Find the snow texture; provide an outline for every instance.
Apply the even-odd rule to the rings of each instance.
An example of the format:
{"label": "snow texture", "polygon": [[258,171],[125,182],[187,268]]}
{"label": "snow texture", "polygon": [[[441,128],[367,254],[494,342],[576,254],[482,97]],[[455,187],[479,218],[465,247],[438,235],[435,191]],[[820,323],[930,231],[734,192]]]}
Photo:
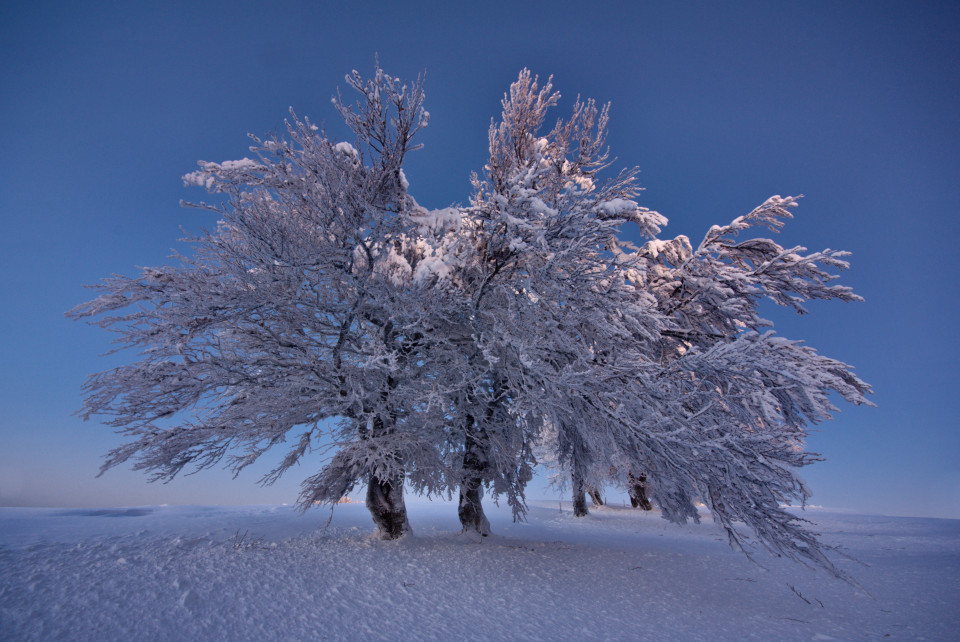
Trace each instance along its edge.
{"label": "snow texture", "polygon": [[610,506],[594,510],[588,518],[573,518],[568,504],[532,503],[528,522],[512,523],[508,509],[489,510],[497,535],[479,539],[461,535],[452,505],[420,503],[409,506],[417,535],[394,541],[378,541],[366,509],[360,504],[339,505],[326,529],[326,510],[300,515],[288,506],[61,509],[0,508],[0,638],[22,640],[122,640],[228,639],[232,640],[355,639],[383,640],[576,639],[741,640],[954,639],[960,627],[960,520],[900,518],[814,512],[813,518],[824,539],[862,562],[840,562],[861,586],[760,554],[756,564],[731,550],[711,521],[680,528],[651,513]]}

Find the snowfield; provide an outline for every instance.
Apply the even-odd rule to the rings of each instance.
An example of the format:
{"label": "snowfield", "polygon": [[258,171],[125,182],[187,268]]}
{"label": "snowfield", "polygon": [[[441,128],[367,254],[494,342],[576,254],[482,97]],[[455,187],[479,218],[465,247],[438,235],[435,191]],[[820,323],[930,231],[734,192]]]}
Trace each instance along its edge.
{"label": "snowfield", "polygon": [[673,526],[652,513],[613,506],[593,510],[588,518],[574,519],[567,504],[532,502],[527,523],[512,524],[508,510],[486,502],[495,535],[482,539],[460,535],[455,506],[445,502],[409,504],[413,536],[397,541],[377,541],[369,514],[361,504],[339,505],[328,525],[329,510],[315,510],[302,515],[289,506],[207,507],[172,506],[104,509],[0,508],[0,638],[15,640],[260,640],[659,639],[702,640],[957,639],[960,623],[960,520],[885,517],[806,511],[825,541],[859,560],[837,563],[860,583],[859,587],[758,551],[754,563],[731,549],[707,515],[701,525]]}

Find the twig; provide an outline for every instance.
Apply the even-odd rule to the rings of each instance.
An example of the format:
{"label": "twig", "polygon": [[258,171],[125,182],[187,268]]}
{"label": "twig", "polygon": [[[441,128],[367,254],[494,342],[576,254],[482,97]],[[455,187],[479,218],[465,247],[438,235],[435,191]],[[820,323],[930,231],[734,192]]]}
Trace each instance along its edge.
{"label": "twig", "polygon": [[332,504],[330,508],[330,512],[329,516],[324,525],[321,532],[321,536],[325,535],[328,528],[332,521],[334,514],[335,504]]}
{"label": "twig", "polygon": [[233,547],[237,550],[262,549],[266,549],[270,548],[264,543],[264,537],[260,537],[248,542],[246,540],[249,531],[245,530],[243,534],[240,534],[239,527],[233,538],[234,540]]}
{"label": "twig", "polygon": [[809,600],[800,593],[793,585],[787,584],[788,587],[801,599],[808,604],[812,604]]}
{"label": "twig", "polygon": [[[814,604],[810,600],[801,594],[793,585],[787,584],[788,587],[799,597],[808,604],[810,605]],[[817,602],[821,608],[825,608],[822,602],[818,599],[814,598]]]}

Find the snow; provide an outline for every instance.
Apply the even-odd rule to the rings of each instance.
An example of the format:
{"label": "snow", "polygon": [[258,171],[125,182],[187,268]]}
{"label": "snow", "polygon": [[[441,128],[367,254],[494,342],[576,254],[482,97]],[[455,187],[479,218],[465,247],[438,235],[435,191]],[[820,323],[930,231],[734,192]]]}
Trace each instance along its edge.
{"label": "snow", "polygon": [[363,504],[339,505],[327,527],[328,510],[315,510],[302,515],[289,506],[207,507],[149,507],[102,509],[0,508],[0,637],[7,639],[525,639],[875,639],[951,639],[960,628],[960,520],[900,518],[806,511],[826,540],[860,561],[840,560],[838,564],[861,584],[855,587],[821,572],[756,553],[756,564],[731,549],[707,515],[700,526],[677,527],[651,513],[613,506],[593,510],[588,518],[574,519],[568,504],[532,503],[528,522],[511,524],[509,509],[486,506],[496,535],[482,539],[459,535],[455,503],[409,503],[414,536],[387,542],[373,538],[373,525]]}
{"label": "snow", "polygon": [[261,167],[258,163],[248,158],[245,157],[240,160],[230,160],[222,162],[219,167],[226,171],[236,171],[253,170]]}
{"label": "snow", "polygon": [[636,202],[631,200],[619,198],[614,198],[600,204],[600,211],[609,216],[622,216],[626,214],[634,212],[638,210],[638,206]]}
{"label": "snow", "polygon": [[422,234],[429,234],[431,233],[442,234],[450,230],[458,228],[463,216],[462,212],[458,208],[452,207],[438,209],[428,210],[424,208],[418,208],[410,216],[411,220],[418,225],[418,231]]}
{"label": "snow", "polygon": [[354,146],[347,142],[338,142],[333,146],[334,150],[341,154],[355,158],[359,158],[359,154]]}
{"label": "snow", "polygon": [[182,177],[185,185],[193,185],[202,187],[209,190],[215,186],[218,175],[226,173],[235,173],[240,174],[244,172],[257,170],[262,168],[260,163],[245,157],[239,160],[229,160],[219,163],[203,161],[199,162],[201,169],[187,174]]}
{"label": "snow", "polygon": [[431,247],[424,247],[425,256],[421,259],[413,276],[413,281],[418,285],[424,283],[434,276],[438,279],[442,280],[448,278],[453,271],[453,266],[447,263],[439,252],[435,253]]}

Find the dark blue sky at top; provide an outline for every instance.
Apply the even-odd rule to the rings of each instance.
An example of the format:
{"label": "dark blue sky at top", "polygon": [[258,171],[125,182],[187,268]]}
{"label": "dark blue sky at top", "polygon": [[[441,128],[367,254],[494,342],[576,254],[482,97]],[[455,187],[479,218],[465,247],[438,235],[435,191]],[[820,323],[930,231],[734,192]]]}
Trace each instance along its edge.
{"label": "dark blue sky at top", "polygon": [[[875,387],[877,408],[842,407],[835,420],[819,426],[809,445],[828,459],[803,471],[819,505],[887,513],[960,517],[960,439],[954,401],[957,393],[958,221],[960,158],[960,7],[956,3],[889,2],[585,3],[267,3],[7,2],[0,5],[0,114],[4,147],[0,169],[0,505],[292,502],[300,480],[313,472],[308,462],[270,489],[256,487],[259,469],[234,480],[220,469],[154,486],[141,474],[118,469],[94,480],[102,455],[121,441],[96,420],[84,424],[70,414],[80,406],[82,379],[125,358],[96,356],[110,348],[108,333],[63,319],[63,312],[91,296],[81,285],[165,261],[183,233],[216,223],[207,214],[178,207],[179,200],[204,198],[180,180],[201,159],[218,161],[249,156],[247,135],[281,130],[289,108],[325,125],[330,135],[350,140],[329,100],[351,68],[370,74],[376,55],[388,72],[408,79],[426,70],[427,107],[433,116],[405,170],[415,198],[430,208],[468,201],[470,172],[481,170],[486,158],[486,131],[506,88],[523,66],[546,78],[565,96],[556,116],[563,116],[577,94],[613,104],[608,142],[618,167],[640,166],[644,204],[671,219],[663,237],[685,234],[697,242],[710,225],[726,223],[775,194],[806,195],[778,241],[785,246],[850,249],[852,266],[841,279],[867,299],[862,304],[814,303],[805,317],[766,307],[779,332],[853,365]],[[529,496],[549,496],[538,480]]]}

